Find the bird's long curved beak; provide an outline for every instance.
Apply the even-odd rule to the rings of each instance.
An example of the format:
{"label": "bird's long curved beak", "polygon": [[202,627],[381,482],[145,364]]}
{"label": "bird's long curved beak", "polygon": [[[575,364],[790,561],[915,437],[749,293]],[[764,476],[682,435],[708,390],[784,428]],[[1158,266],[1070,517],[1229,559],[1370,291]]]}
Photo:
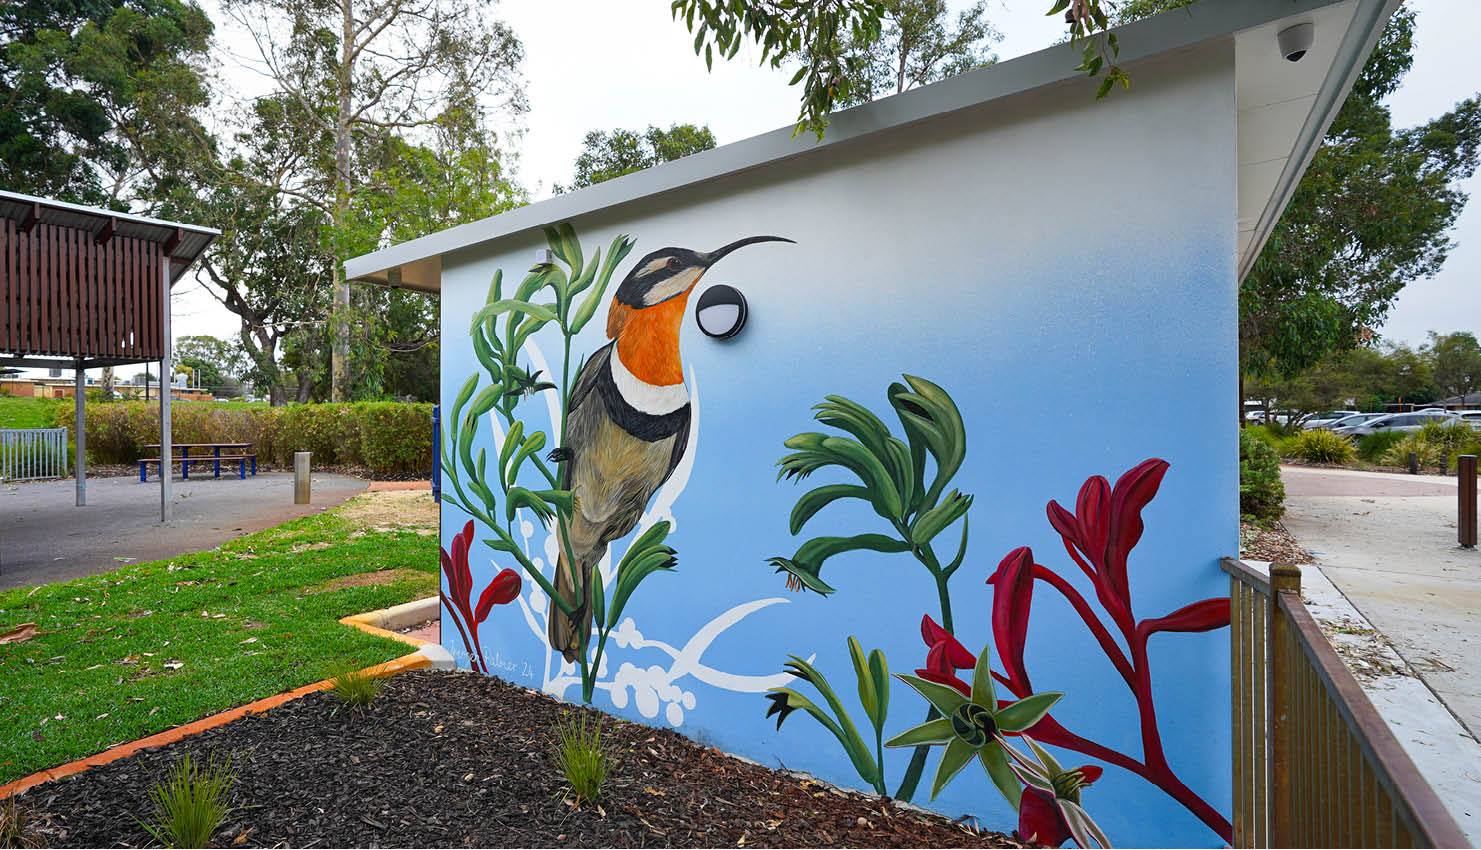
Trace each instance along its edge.
{"label": "bird's long curved beak", "polygon": [[703,255],[706,267],[712,265],[736,249],[749,245],[764,242],[786,242],[795,244],[795,240],[777,236],[764,235],[745,238],[728,244],[717,250]]}

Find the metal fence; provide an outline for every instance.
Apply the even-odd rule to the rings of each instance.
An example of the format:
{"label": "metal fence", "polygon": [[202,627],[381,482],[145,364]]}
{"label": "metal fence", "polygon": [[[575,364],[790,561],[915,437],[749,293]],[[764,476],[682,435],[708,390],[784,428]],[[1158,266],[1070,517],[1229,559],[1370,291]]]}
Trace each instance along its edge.
{"label": "metal fence", "polygon": [[70,471],[68,460],[68,430],[64,428],[44,429],[0,429],[0,481],[19,481],[66,477]]}
{"label": "metal fence", "polygon": [[1269,577],[1238,560],[1226,559],[1222,567],[1230,577],[1233,732],[1234,846],[1241,848],[1294,847],[1466,847],[1466,838],[1337,655],[1300,597],[1300,569],[1289,565],[1273,565]]}

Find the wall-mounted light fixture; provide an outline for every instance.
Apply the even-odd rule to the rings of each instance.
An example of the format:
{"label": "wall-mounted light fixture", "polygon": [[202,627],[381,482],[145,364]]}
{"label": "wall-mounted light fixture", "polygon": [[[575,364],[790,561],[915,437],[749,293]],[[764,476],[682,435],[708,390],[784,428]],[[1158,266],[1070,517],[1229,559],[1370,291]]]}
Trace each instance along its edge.
{"label": "wall-mounted light fixture", "polygon": [[730,285],[718,284],[710,287],[701,294],[696,307],[696,321],[701,331],[708,336],[717,339],[727,339],[735,336],[742,330],[747,320],[748,310],[746,300],[740,291]]}

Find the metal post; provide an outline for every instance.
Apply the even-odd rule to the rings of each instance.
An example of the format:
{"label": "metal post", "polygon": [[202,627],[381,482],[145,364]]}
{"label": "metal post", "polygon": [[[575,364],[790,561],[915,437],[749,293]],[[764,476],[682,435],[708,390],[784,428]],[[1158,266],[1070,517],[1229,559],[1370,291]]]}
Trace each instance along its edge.
{"label": "metal post", "polygon": [[435,502],[440,504],[441,477],[440,466],[441,453],[440,448],[441,435],[440,430],[440,405],[434,405],[432,409],[432,463],[431,480],[432,494]]}
{"label": "metal post", "polygon": [[172,342],[170,296],[170,257],[162,251],[161,256],[161,278],[162,300],[161,310],[162,330],[162,343],[160,411],[161,522],[168,522],[172,517],[172,471],[171,394],[167,378],[172,372]]}
{"label": "metal post", "polygon": [[1272,564],[1270,570],[1271,590],[1266,627],[1267,664],[1270,756],[1269,761],[1269,847],[1296,847],[1296,813],[1293,794],[1295,789],[1291,773],[1294,766],[1292,755],[1294,745],[1292,703],[1293,672],[1288,651],[1293,639],[1287,616],[1280,606],[1280,596],[1285,593],[1293,594],[1296,601],[1300,601],[1300,569],[1290,564]]}
{"label": "metal post", "polygon": [[1474,549],[1477,543],[1477,455],[1459,455],[1457,473],[1458,505],[1458,531],[1459,543],[1463,548]]}
{"label": "metal post", "polygon": [[1448,452],[1442,452],[1440,456],[1440,470],[1442,475],[1448,475],[1448,463],[1449,457]]}
{"label": "metal post", "polygon": [[310,452],[294,452],[294,504],[310,504],[310,485],[311,481],[310,470]]}
{"label": "metal post", "polygon": [[1408,452],[1409,466],[1409,470],[1410,474],[1417,475],[1418,473],[1418,458],[1416,452]]}
{"label": "metal post", "polygon": [[83,361],[79,358],[75,374],[74,422],[75,438],[75,505],[81,507],[86,505],[85,425],[85,371]]}

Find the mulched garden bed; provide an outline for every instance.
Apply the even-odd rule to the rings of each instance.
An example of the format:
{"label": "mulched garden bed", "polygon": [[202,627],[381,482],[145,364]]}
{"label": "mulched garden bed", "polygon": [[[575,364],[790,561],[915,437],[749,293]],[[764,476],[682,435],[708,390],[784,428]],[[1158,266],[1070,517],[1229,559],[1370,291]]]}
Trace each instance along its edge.
{"label": "mulched garden bed", "polygon": [[958,822],[752,764],[699,745],[674,732],[606,718],[605,735],[617,765],[596,805],[575,806],[552,756],[555,725],[562,711],[586,711],[495,679],[464,673],[413,672],[392,677],[372,705],[353,711],[329,693],[317,693],[193,737],[32,789],[17,798],[35,817],[36,837],[48,846],[136,846],[154,843],[133,818],[147,816],[147,790],[181,756],[231,758],[236,779],[230,801],[239,807],[214,837],[219,846],[574,846],[579,847],[850,846],[1023,847],[1006,835],[976,831]]}

